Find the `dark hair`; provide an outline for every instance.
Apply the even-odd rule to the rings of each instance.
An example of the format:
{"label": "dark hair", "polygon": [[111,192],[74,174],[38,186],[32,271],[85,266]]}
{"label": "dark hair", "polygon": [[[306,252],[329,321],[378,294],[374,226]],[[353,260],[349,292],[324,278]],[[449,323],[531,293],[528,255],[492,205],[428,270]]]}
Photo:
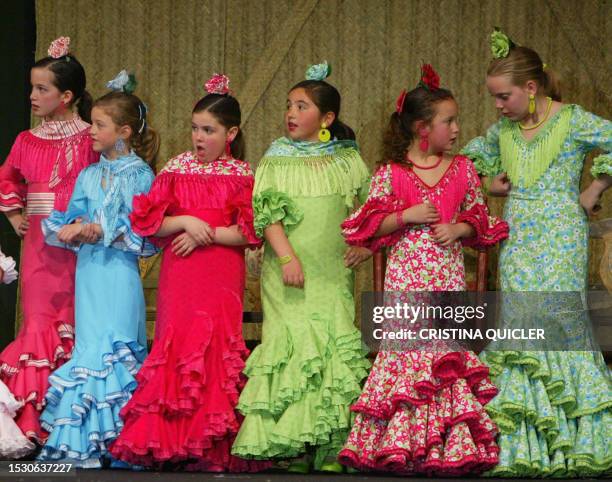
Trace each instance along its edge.
{"label": "dark hair", "polygon": [[240,127],[241,121],[241,111],[239,103],[236,98],[228,94],[217,94],[213,93],[205,96],[197,102],[192,111],[193,114],[205,111],[211,113],[219,123],[227,129],[234,127],[238,127],[239,129],[237,134],[230,145],[231,154],[235,159],[244,160],[245,152],[245,141]]}
{"label": "dark hair", "polygon": [[69,54],[58,58],[48,56],[37,61],[32,68],[47,68],[54,74],[53,85],[59,89],[62,93],[70,90],[73,94],[73,99],[69,105],[71,106],[76,104],[79,116],[87,122],[91,122],[91,111],[93,100],[91,96],[86,90],[86,76],[84,68],[74,55]]}
{"label": "dark hair", "polygon": [[513,85],[518,86],[524,86],[528,80],[534,80],[543,90],[546,95],[557,101],[561,101],[561,89],[559,80],[555,72],[549,68],[545,68],[540,56],[533,50],[527,47],[521,46],[512,46],[509,51],[506,57],[498,58],[491,61],[487,70],[487,76],[493,76],[508,75]]}
{"label": "dark hair", "polygon": [[122,92],[113,91],[108,93],[96,100],[93,106],[102,108],[117,126],[129,125],[133,133],[129,139],[129,144],[136,154],[147,162],[152,163],[155,159],[159,149],[160,142],[159,135],[147,124],[147,109],[143,102],[135,95]]}
{"label": "dark hair", "polygon": [[332,138],[356,140],[355,133],[349,126],[340,121],[339,117],[341,104],[341,97],[337,89],[329,83],[319,80],[304,80],[294,85],[290,90],[290,92],[301,87],[323,115],[332,111],[335,115],[335,119],[328,128]]}
{"label": "dark hair", "polygon": [[407,93],[405,97],[401,113],[393,112],[383,139],[383,145],[384,154],[380,164],[392,162],[403,164],[408,164],[405,158],[405,154],[415,139],[415,122],[420,121],[431,122],[436,114],[435,104],[445,100],[454,100],[453,94],[448,90],[442,88],[432,91],[424,87],[420,86]]}

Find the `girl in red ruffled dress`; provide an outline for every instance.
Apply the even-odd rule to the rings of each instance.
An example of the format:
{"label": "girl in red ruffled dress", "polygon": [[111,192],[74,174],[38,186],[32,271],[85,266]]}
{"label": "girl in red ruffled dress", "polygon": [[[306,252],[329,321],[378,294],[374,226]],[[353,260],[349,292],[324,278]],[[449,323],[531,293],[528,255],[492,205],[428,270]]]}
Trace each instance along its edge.
{"label": "girl in red ruffled dress", "polygon": [[51,44],[47,56],[36,62],[30,73],[32,88],[30,97],[33,115],[42,119],[42,124],[18,135],[8,157],[0,169],[0,211],[4,212],[18,235],[23,238],[20,286],[23,324],[15,340],[0,353],[0,378],[23,406],[17,413],[14,421],[30,440],[43,444],[48,434],[40,427],[39,416],[44,406],[49,374],[70,358],[74,342],[74,301],[76,256],[72,251],[46,245],[40,222],[54,209],[66,210],[79,172],[97,160],[99,155],[93,151],[89,122],[92,100],[86,89],[85,69],[69,51],[69,38],[61,37]]}
{"label": "girl in red ruffled dress", "polygon": [[244,146],[240,125],[240,105],[229,93],[227,77],[216,75],[206,85],[208,94],[195,105],[192,115],[192,133],[193,151],[180,154],[169,161],[157,176],[148,195],[135,196],[130,218],[135,232],[148,237],[164,249],[159,281],[156,332],[152,350],[137,376],[138,386],[130,401],[120,412],[126,424],[111,450],[115,457],[132,464],[160,468],[176,464],[188,470],[217,471],[250,471],[266,467],[266,462],[249,462],[230,455],[230,450],[240,423],[235,407],[244,381],[241,373],[248,353],[242,335],[243,296],[245,279],[245,247],[261,244],[254,234],[251,200],[254,178],[248,163],[241,160]]}
{"label": "girl in red ruffled dress", "polygon": [[[474,167],[466,157],[444,154],[452,149],[459,131],[457,120],[458,107],[450,91],[439,88],[439,79],[431,67],[425,64],[420,85],[399,98],[385,138],[385,160],[374,175],[367,202],[342,225],[347,243],[376,250],[387,245],[386,292],[394,292],[391,296],[426,296],[406,292],[447,291],[465,291],[465,277],[462,245],[489,246],[506,237],[508,229],[505,223],[489,216]],[[458,351],[443,343],[434,343],[425,349],[407,344],[402,348],[381,349],[360,398],[352,407],[356,419],[345,446],[338,456],[341,463],[363,470],[388,471],[407,475],[416,474],[456,475],[481,472],[497,463],[496,427],[482,407],[498,392],[488,378],[488,369],[472,351]]]}

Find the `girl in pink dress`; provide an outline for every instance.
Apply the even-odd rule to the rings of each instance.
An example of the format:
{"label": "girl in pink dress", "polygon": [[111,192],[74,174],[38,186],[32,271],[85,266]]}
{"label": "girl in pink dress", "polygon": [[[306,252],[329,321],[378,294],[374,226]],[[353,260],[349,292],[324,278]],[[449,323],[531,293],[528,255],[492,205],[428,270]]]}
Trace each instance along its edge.
{"label": "girl in pink dress", "polygon": [[65,211],[78,175],[83,168],[97,160],[97,156],[92,149],[88,123],[91,106],[91,96],[85,91],[86,82],[85,71],[75,57],[68,52],[68,38],[61,37],[50,45],[49,56],[37,61],[31,71],[32,91],[30,97],[33,114],[42,119],[42,125],[19,134],[5,162],[0,168],[0,211],[4,211],[18,235],[24,238],[21,270],[21,299],[23,314],[23,325],[15,340],[0,354],[0,378],[23,406],[16,415],[16,422],[25,435],[38,443],[43,443],[47,436],[39,424],[39,415],[44,405],[44,396],[48,388],[48,375],[70,357],[74,338],[74,281],[76,257],[72,252],[45,244],[40,222],[54,209]]}
{"label": "girl in pink dress", "polygon": [[[385,140],[385,159],[374,176],[367,202],[342,225],[347,243],[376,250],[386,245],[388,261],[385,279],[385,292],[436,291],[465,291],[465,278],[462,245],[488,246],[507,236],[507,224],[489,216],[472,163],[465,157],[445,154],[452,149],[458,134],[457,105],[450,91],[439,88],[439,79],[431,67],[425,64],[420,85],[398,99],[396,112],[392,115]],[[357,414],[354,425],[339,458],[342,463],[363,470],[388,471],[407,475],[418,473],[452,475],[481,472],[497,463],[496,428],[482,407],[498,392],[488,379],[488,370],[472,351],[454,351],[442,343],[425,350],[408,344],[402,349],[381,349],[362,393],[351,409]]]}
{"label": "girl in pink dress", "polygon": [[192,115],[192,133],[193,151],[182,153],[169,161],[155,179],[149,194],[135,197],[130,218],[135,232],[151,239],[164,249],[159,282],[156,331],[153,349],[137,375],[138,387],[121,413],[126,425],[110,451],[118,459],[141,466],[164,467],[164,462],[177,463],[189,470],[216,471],[245,471],[265,467],[265,463],[244,461],[230,455],[230,449],[240,423],[235,408],[243,381],[241,373],[248,353],[242,335],[242,304],[245,279],[244,251],[246,247],[260,244],[254,233],[251,200],[254,178],[248,163],[241,160],[244,146],[240,129],[240,108],[236,99],[229,94],[227,77],[216,75],[206,85],[208,94],[195,105]]}

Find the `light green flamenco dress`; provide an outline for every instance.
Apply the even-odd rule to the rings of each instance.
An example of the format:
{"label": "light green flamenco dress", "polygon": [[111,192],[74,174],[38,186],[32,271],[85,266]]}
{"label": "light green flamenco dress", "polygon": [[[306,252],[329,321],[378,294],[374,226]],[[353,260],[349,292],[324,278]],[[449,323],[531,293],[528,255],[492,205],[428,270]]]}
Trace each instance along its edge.
{"label": "light green flamenco dress", "polygon": [[[564,105],[529,142],[524,139],[517,123],[503,118],[490,128],[485,137],[475,138],[462,152],[473,159],[480,174],[491,177],[505,171],[511,180],[512,188],[505,205],[504,218],[510,225],[510,237],[501,246],[499,271],[504,299],[509,299],[518,292],[548,292],[562,300],[572,293],[584,297],[587,280],[588,220],[579,203],[579,184],[586,154],[597,147],[609,153],[612,147],[612,130],[610,122],[585,111],[578,105]],[[488,475],[508,477],[586,477],[610,474],[612,465],[612,378],[600,351],[587,349],[569,350],[557,345],[554,349],[496,351],[487,348],[480,357],[490,368],[494,383],[501,391],[485,408],[500,428],[500,463]],[[547,336],[568,333],[573,337],[583,326],[574,315],[561,318],[546,330]],[[612,160],[608,153],[594,159],[593,176],[612,175]],[[516,327],[511,320],[505,319],[506,327]],[[526,325],[525,318],[517,324]]]}
{"label": "light green flamenco dress", "polygon": [[254,223],[257,234],[262,238],[265,227],[281,222],[304,271],[305,285],[303,289],[284,286],[282,272],[273,249],[266,242],[262,270],[261,293],[264,316],[262,342],[248,358],[245,373],[249,379],[240,397],[238,408],[245,417],[231,452],[239,457],[260,459],[297,457],[312,449],[315,453],[314,466],[320,468],[325,459],[335,458],[346,439],[351,424],[350,405],[360,396],[362,382],[370,365],[366,358],[359,330],[355,326],[353,271],[345,267],[343,258],[346,248],[339,226],[353,208],[356,196],[367,196],[369,174],[354,141],[296,142],[283,137],[274,142],[258,165],[254,191]]}

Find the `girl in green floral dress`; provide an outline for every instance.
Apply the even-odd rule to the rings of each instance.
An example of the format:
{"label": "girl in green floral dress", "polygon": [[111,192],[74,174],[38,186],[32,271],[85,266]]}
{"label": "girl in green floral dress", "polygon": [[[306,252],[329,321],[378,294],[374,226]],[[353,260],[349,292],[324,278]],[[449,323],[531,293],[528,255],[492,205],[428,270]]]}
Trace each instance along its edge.
{"label": "girl in green floral dress", "polygon": [[[503,217],[510,225],[510,237],[501,247],[499,266],[502,292],[585,292],[587,280],[588,214],[593,214],[601,195],[612,183],[612,161],[609,152],[612,147],[612,128],[610,122],[586,111],[578,105],[563,104],[553,73],[545,67],[537,53],[530,49],[514,45],[503,33],[497,31],[492,35],[494,59],[488,68],[487,87],[503,117],[487,131],[486,136],[473,139],[462,152],[472,158],[479,173],[491,181],[489,192],[493,195],[508,196]],[[499,394],[485,407],[500,428],[500,463],[490,474],[499,476],[594,476],[609,473],[612,466],[612,386],[610,373],[599,351],[517,351],[485,351],[480,357],[490,366]],[[586,154],[597,147],[607,152],[595,159],[591,172],[595,179],[585,191],[580,194],[579,185]]]}
{"label": "girl in green floral dress", "polygon": [[237,456],[256,459],[295,458],[288,470],[303,472],[309,471],[312,454],[316,470],[342,471],[335,459],[350,430],[350,406],[358,397],[369,367],[358,330],[354,324],[353,273],[351,269],[370,255],[366,248],[346,248],[339,226],[352,209],[356,195],[368,196],[369,172],[359,153],[352,130],[339,121],[340,96],[335,88],[323,80],[328,74],[328,64],[320,64],[309,69],[306,80],[293,87],[288,95],[285,119],[288,136],[274,141],[258,165],[254,190],[254,223],[257,235],[265,238],[261,291],[264,318],[262,341],[248,359],[245,373],[249,379],[240,397],[238,409],[246,416],[231,451]]}

